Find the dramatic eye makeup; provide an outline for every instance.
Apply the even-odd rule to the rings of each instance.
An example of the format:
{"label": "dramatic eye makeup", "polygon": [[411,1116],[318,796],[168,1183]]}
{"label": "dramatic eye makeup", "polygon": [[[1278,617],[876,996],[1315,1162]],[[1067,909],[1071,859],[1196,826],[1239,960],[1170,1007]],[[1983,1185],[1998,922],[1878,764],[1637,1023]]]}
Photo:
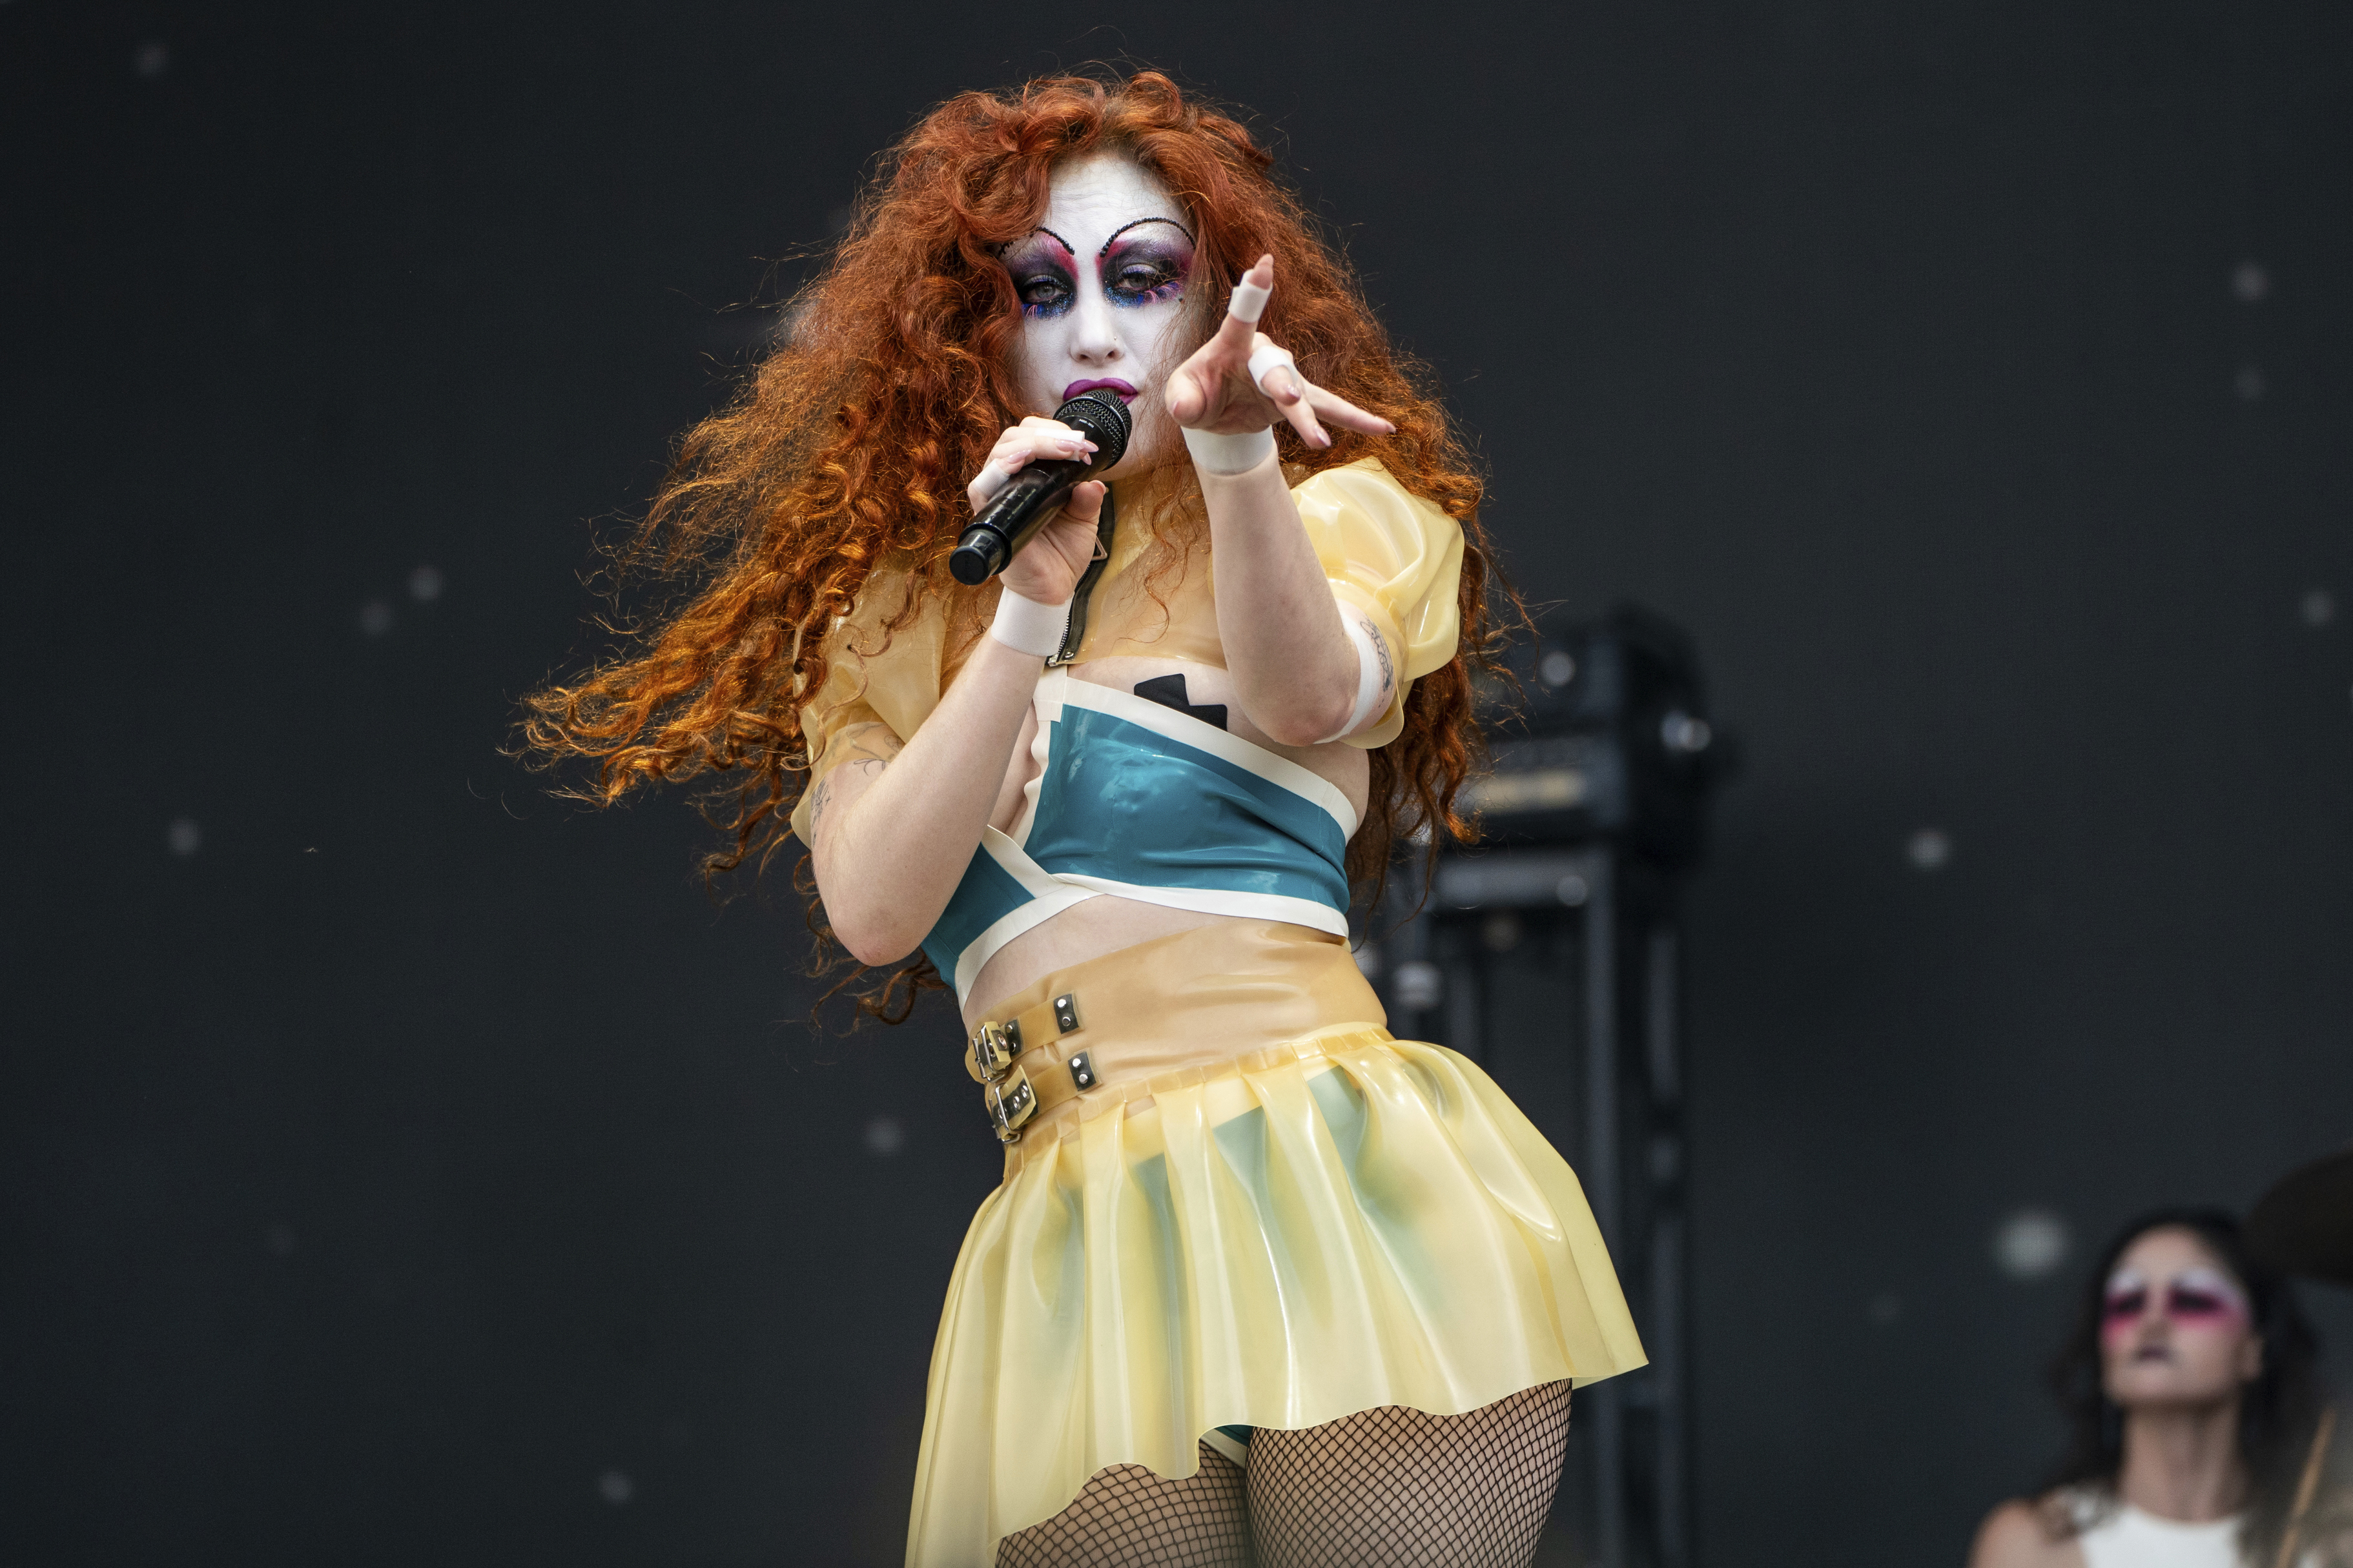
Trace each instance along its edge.
{"label": "dramatic eye makeup", "polygon": [[1067,312],[1076,299],[1077,258],[1067,243],[1050,230],[1042,228],[1008,247],[1000,258],[1012,279],[1025,318],[1052,319]]}
{"label": "dramatic eye makeup", "polygon": [[1113,235],[1098,258],[1099,274],[1107,297],[1115,304],[1136,307],[1180,299],[1194,259],[1193,238],[1171,219],[1147,218],[1133,222]]}
{"label": "dramatic eye makeup", "polygon": [[2168,1290],[2167,1313],[2177,1321],[2217,1321],[2245,1311],[2242,1294],[2231,1280],[2215,1269],[2200,1267],[2184,1270],[2172,1280]]}
{"label": "dramatic eye makeup", "polygon": [[[2168,1282],[2160,1299],[2165,1316],[2178,1323],[2214,1323],[2244,1312],[2245,1304],[2239,1288],[2218,1270],[2199,1266],[2185,1270]],[[2104,1295],[2102,1317],[2110,1327],[2137,1322],[2147,1309],[2152,1292],[2149,1283],[2136,1271],[2123,1270],[2110,1279]]]}
{"label": "dramatic eye makeup", "polygon": [[2110,1324],[2137,1321],[2145,1310],[2148,1297],[2147,1282],[2137,1272],[2127,1270],[2112,1275],[2104,1292],[2102,1320]]}

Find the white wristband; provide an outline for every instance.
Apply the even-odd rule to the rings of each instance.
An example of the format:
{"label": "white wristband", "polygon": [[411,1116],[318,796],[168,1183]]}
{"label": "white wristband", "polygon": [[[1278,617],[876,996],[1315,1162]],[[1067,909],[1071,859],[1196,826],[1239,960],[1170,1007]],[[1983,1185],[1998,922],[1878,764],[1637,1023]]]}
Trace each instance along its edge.
{"label": "white wristband", "polygon": [[1357,731],[1375,714],[1383,691],[1378,673],[1387,667],[1386,651],[1375,647],[1375,634],[1366,621],[1352,614],[1354,607],[1344,603],[1340,606],[1344,628],[1356,647],[1359,664],[1359,684],[1355,706],[1345,723],[1318,744],[1337,741]]}
{"label": "white wristband", "polygon": [[1232,289],[1228,314],[1238,320],[1254,325],[1260,321],[1271,290],[1251,283],[1246,275]]}
{"label": "white wristband", "polygon": [[1053,658],[1059,651],[1069,623],[1069,605],[1044,605],[1007,590],[1002,590],[988,632],[991,637],[1004,645],[1042,659]]}
{"label": "white wristband", "polygon": [[1272,456],[1276,448],[1271,427],[1242,435],[1222,435],[1188,428],[1183,430],[1184,440],[1196,467],[1204,473],[1223,476],[1238,475],[1254,468]]}

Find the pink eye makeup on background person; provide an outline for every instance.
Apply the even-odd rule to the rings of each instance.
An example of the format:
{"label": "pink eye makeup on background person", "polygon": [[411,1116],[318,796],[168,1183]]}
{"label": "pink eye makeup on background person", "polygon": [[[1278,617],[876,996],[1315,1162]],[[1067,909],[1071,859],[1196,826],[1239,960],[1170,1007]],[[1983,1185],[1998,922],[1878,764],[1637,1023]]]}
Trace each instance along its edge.
{"label": "pink eye makeup on background person", "polygon": [[[2192,1267],[2173,1277],[2157,1300],[2162,1314],[2176,1324],[2214,1325],[2246,1316],[2246,1304],[2240,1289],[2217,1269]],[[2127,1269],[2112,1276],[2105,1294],[2102,1313],[2104,1328],[2116,1331],[2136,1325],[2151,1306],[2152,1286],[2137,1271]]]}

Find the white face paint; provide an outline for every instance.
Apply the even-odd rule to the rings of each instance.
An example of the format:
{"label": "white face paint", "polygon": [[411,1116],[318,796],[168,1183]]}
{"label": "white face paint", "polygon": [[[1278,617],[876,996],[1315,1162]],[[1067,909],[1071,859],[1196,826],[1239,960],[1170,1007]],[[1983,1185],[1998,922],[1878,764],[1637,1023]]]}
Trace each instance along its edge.
{"label": "white face paint", "polygon": [[2144,1407],[2211,1407],[2228,1403],[2262,1370],[2262,1345],[2250,1320],[2247,1297],[2193,1232],[2165,1226],[2136,1238],[2104,1285],[2101,1345],[2104,1390],[2111,1400],[2128,1410]]}
{"label": "white face paint", "polygon": [[1023,305],[1014,367],[1027,413],[1049,416],[1068,398],[1092,387],[1108,385],[1126,401],[1135,424],[1128,458],[1111,473],[1124,475],[1167,450],[1176,438],[1162,399],[1167,376],[1181,360],[1185,295],[1193,266],[1192,220],[1159,180],[1124,154],[1107,152],[1063,164],[1051,177],[1049,208],[1038,231],[1006,247],[1002,258]]}

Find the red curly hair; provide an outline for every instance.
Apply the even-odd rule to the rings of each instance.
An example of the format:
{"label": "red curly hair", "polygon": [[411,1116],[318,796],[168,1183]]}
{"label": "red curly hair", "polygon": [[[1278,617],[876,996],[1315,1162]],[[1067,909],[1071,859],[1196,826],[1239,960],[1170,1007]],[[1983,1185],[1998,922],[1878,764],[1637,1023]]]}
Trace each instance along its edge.
{"label": "red curly hair", "polygon": [[[965,92],[931,111],[886,157],[827,269],[791,302],[789,341],[765,360],[731,405],[687,435],[625,561],[688,583],[681,603],[618,657],[527,698],[521,751],[542,764],[585,757],[599,766],[581,797],[609,805],[640,785],[716,773],[737,776],[722,817],[733,842],[705,861],[711,873],[768,858],[782,843],[811,761],[800,710],[827,679],[826,632],[854,606],[880,563],[909,563],[919,582],[896,626],[911,620],[923,595],[955,592],[944,565],[967,514],[961,492],[1003,429],[1029,413],[1008,364],[1021,310],[998,250],[1041,222],[1056,163],[1104,148],[1125,152],[1157,176],[1197,219],[1195,278],[1228,279],[1270,251],[1280,280],[1260,329],[1292,351],[1308,378],[1396,425],[1396,432],[1314,451],[1278,421],[1282,457],[1294,478],[1368,455],[1462,525],[1461,648],[1451,663],[1413,683],[1400,736],[1370,753],[1369,811],[1348,849],[1348,873],[1360,891],[1377,888],[1399,834],[1470,836],[1452,803],[1478,750],[1469,666],[1490,658],[1489,548],[1476,516],[1483,487],[1420,369],[1394,352],[1353,279],[1240,122],[1186,97],[1167,77],[1145,70],[1124,80],[1052,76],[1004,94]],[[888,980],[868,1008],[895,1020],[897,983],[937,984],[921,959]],[[1197,342],[1206,341],[1218,318],[1198,308]],[[813,899],[811,927],[828,937]]]}

